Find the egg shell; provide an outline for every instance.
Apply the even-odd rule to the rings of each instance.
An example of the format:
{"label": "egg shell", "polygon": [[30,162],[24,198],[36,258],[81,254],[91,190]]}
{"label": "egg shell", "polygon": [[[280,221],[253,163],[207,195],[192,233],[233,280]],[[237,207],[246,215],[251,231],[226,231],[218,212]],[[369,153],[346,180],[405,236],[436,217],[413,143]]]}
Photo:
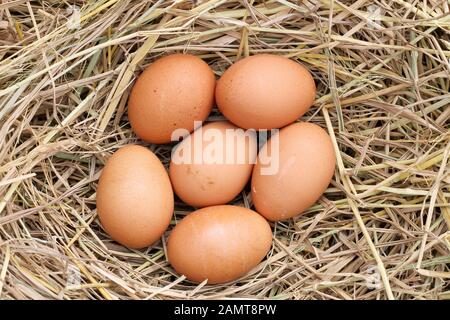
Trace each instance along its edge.
{"label": "egg shell", "polygon": [[202,121],[206,119],[211,111],[214,101],[214,93],[216,82],[215,76],[211,68],[201,59],[195,56],[184,54],[173,54],[159,59],[146,68],[136,81],[131,91],[128,103],[128,117],[133,131],[143,140],[158,144],[171,142],[171,137],[173,130],[181,128],[191,133],[194,129],[194,121]]}
{"label": "egg shell", "polygon": [[[247,132],[226,121],[211,122],[198,129],[179,144],[171,159],[169,174],[175,193],[186,203],[196,208],[214,205],[225,204],[234,199],[243,189],[250,178],[253,166],[256,160],[257,150],[256,132]],[[177,155],[188,155],[184,161],[175,161]],[[201,161],[196,161],[197,155]],[[195,142],[200,140],[201,144]]]}
{"label": "egg shell", "polygon": [[222,76],[219,80],[216,87],[216,101],[219,109],[227,119],[242,128],[266,129],[280,128],[293,122],[303,115],[313,104],[316,92],[316,88],[313,78],[308,70],[302,65],[292,60],[281,56],[265,54],[261,54],[247,57],[233,64]]}
{"label": "egg shell", "polygon": [[115,152],[108,160],[99,179],[96,197],[98,216],[103,227],[114,240],[130,248],[141,248],[151,245],[160,238],[169,225],[174,210],[174,197],[169,178],[165,168],[155,154],[145,147],[134,145],[128,145]]}
{"label": "egg shell", "polygon": [[[259,152],[257,162],[253,169],[252,180],[252,198],[256,211],[269,220],[274,221],[287,219],[298,215],[315,203],[327,188],[334,174],[336,159],[331,139],[325,130],[315,124],[303,122],[292,124],[282,129],[265,144]],[[279,152],[277,152],[276,142],[278,140]]]}
{"label": "egg shell", "polygon": [[241,207],[226,205],[203,208],[191,213],[178,223],[169,236],[167,247],[168,260],[177,272],[184,275],[190,280],[196,282],[201,282],[207,279],[209,284],[223,283],[235,280],[245,275],[260,263],[269,251],[272,241],[272,235],[270,226],[264,218],[252,210]]}

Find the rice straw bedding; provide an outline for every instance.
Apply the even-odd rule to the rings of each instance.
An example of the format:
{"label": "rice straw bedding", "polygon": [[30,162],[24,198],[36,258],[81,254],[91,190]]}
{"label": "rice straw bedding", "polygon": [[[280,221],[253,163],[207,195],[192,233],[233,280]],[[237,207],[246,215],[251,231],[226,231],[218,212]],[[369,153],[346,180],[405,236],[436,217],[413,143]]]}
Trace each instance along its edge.
{"label": "rice straw bedding", "polygon": [[[76,1],[43,1],[7,0],[0,2],[0,299],[181,299],[220,298],[293,299],[450,299],[450,293],[450,87],[450,3],[446,0],[415,1],[411,0],[317,0],[299,1],[277,0],[136,1],[124,0]],[[165,242],[171,229],[191,208],[178,201],[170,228],[160,242],[145,250],[129,250],[112,241],[100,226],[96,213],[95,192],[99,175],[104,163],[115,150],[129,143],[138,143],[151,148],[167,167],[172,145],[148,145],[135,137],[127,119],[127,98],[136,76],[159,56],[176,52],[195,54],[209,63],[218,77],[237,59],[251,54],[270,53],[286,56],[304,64],[313,73],[318,89],[316,103],[301,120],[314,122],[326,129],[332,138],[337,155],[337,165],[333,181],[321,199],[304,214],[290,220],[273,224],[273,246],[266,260],[245,277],[225,285],[194,284],[177,275],[166,260]],[[251,208],[250,189],[246,188],[232,203]],[[215,108],[208,120],[223,119]]]}

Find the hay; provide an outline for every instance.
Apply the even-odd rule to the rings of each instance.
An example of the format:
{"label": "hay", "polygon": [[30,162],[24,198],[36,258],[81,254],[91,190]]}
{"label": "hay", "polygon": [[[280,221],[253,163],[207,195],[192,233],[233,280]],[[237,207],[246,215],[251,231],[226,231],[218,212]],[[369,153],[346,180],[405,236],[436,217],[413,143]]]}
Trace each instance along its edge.
{"label": "hay", "polygon": [[[410,0],[340,1],[336,0],[196,1],[36,1],[14,0],[0,3],[0,299],[86,299],[261,298],[286,299],[450,299],[450,179],[448,162],[450,150],[450,81],[449,4],[447,0],[414,1]],[[327,129],[338,152],[338,163],[332,183],[321,199],[302,216],[273,225],[274,243],[267,259],[243,279],[226,285],[195,285],[178,276],[168,264],[165,253],[166,233],[161,242],[146,250],[129,250],[111,241],[99,225],[95,208],[95,192],[99,173],[105,160],[121,146],[139,141],[131,131],[126,115],[126,102],[130,87],[136,75],[156,58],[171,52],[187,52],[198,55],[210,64],[218,76],[238,57],[262,52],[280,54],[304,63],[313,73],[318,85],[318,98],[313,108],[303,118]],[[81,7],[81,28],[68,30],[66,23],[71,15],[66,9],[74,3]],[[167,165],[171,146],[148,145]],[[178,202],[171,227],[192,209]],[[251,206],[248,188],[233,203]],[[221,118],[215,110],[209,119]]]}

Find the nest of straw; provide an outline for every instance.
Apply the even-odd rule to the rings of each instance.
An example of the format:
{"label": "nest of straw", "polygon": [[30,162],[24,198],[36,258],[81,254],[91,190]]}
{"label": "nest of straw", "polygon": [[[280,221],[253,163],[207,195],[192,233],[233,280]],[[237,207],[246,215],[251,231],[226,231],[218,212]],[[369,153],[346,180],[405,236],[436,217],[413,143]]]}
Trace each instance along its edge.
{"label": "nest of straw", "polygon": [[[450,83],[449,4],[447,0],[414,1],[410,0],[309,0],[301,1],[273,0],[139,1],[131,0],[69,1],[2,1],[0,8],[0,299],[163,299],[188,298],[357,299],[450,299],[450,177],[449,173]],[[178,202],[170,228],[158,243],[145,250],[129,250],[112,241],[98,222],[95,202],[98,177],[104,163],[115,150],[129,143],[138,143],[151,148],[167,166],[172,145],[148,145],[138,140],[131,130],[127,117],[127,98],[134,79],[148,65],[163,54],[185,52],[197,55],[209,63],[218,77],[235,60],[250,54],[269,53],[283,55],[305,64],[313,72],[318,88],[317,101],[302,120],[316,123],[328,131],[338,152],[336,170],[332,183],[319,201],[304,214],[290,220],[273,224],[273,247],[265,260],[245,277],[225,285],[194,284],[175,273],[166,259],[165,242],[172,226],[193,209]],[[232,203],[251,208],[251,199],[247,188]],[[209,120],[223,117],[215,110]]]}

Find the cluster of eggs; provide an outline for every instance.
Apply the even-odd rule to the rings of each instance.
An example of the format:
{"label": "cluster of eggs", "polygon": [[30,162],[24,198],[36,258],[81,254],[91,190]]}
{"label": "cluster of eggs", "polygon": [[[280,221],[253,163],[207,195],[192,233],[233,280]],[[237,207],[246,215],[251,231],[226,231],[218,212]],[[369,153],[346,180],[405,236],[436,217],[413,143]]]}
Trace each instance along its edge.
{"label": "cluster of eggs", "polygon": [[[116,241],[131,248],[147,247],[158,240],[168,228],[174,212],[174,192],[183,202],[198,209],[181,220],[170,233],[167,245],[168,260],[176,271],[195,282],[222,283],[234,280],[246,274],[261,262],[271,248],[272,232],[268,222],[288,219],[301,213],[317,201],[329,184],[334,173],[335,155],[330,137],[320,126],[306,122],[294,122],[313,105],[316,92],[314,80],[308,70],[301,64],[280,56],[264,54],[247,57],[233,64],[217,81],[211,68],[200,58],[185,54],[173,54],[156,60],[142,73],[133,86],[128,103],[128,116],[133,131],[144,141],[159,144],[173,142],[175,130],[182,129],[177,137],[182,139],[173,151],[168,173],[156,155],[147,148],[130,144],[116,151],[106,164],[100,176],[96,197],[99,218],[106,232]],[[251,178],[251,199],[256,210],[227,204],[243,190]],[[258,152],[258,138],[242,129],[266,130],[279,129],[262,146]],[[228,121],[214,121],[200,127],[196,125],[207,119],[215,104]],[[199,156],[202,160],[211,149],[230,161],[196,162],[194,158]],[[263,153],[270,160],[277,160],[276,170],[264,174]],[[184,153],[184,161],[175,161],[173,152]],[[219,134],[219,139],[210,139],[213,131]],[[244,158],[226,157],[230,155],[244,154]],[[230,129],[235,135],[226,135]]]}

